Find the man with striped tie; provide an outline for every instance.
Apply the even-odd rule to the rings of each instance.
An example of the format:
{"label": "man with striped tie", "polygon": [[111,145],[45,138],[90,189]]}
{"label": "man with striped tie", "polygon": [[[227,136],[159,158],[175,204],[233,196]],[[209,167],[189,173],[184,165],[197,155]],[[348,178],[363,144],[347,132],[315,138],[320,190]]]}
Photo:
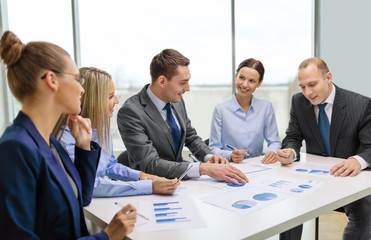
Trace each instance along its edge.
{"label": "man with striped tie", "polygon": [[[361,95],[341,88],[332,83],[332,76],[325,62],[319,58],[310,58],[303,61],[298,67],[298,82],[302,92],[294,95],[292,99],[289,124],[282,145],[282,149],[277,152],[279,161],[285,166],[295,160],[300,159],[300,149],[305,139],[307,153],[325,156],[344,158],[345,160],[333,166],[329,173],[337,177],[354,177],[362,170],[370,166],[371,162],[371,99]],[[371,195],[342,207],[349,220],[343,234],[343,239],[371,240]],[[302,225],[280,234],[280,239],[301,239]]]}

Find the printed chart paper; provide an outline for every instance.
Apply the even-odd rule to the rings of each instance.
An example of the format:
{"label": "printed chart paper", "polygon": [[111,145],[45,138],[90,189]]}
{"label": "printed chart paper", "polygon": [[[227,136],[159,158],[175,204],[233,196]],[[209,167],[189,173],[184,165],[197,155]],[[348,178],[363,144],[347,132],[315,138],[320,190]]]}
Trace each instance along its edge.
{"label": "printed chart paper", "polygon": [[232,164],[232,165],[240,170],[246,175],[254,173],[256,173],[271,170],[273,169],[273,166],[271,165],[266,165],[259,163],[252,162],[248,162],[246,163]]}
{"label": "printed chart paper", "polygon": [[260,188],[264,188],[268,190],[276,191],[291,195],[298,196],[305,195],[314,191],[322,186],[322,182],[317,180],[292,179],[275,176],[263,175],[258,176],[258,177],[251,180],[251,184],[256,187]]}
{"label": "printed chart paper", "polygon": [[203,201],[210,204],[229,210],[233,212],[245,215],[262,208],[271,205],[288,198],[290,196],[286,194],[269,190],[253,187],[248,188],[234,191],[230,191],[215,195],[204,198]]}
{"label": "printed chart paper", "polygon": [[[248,184],[235,184],[223,182],[216,180],[208,176],[204,175],[197,179],[197,180],[204,184],[214,187],[227,190],[234,190],[248,187],[250,185]],[[233,166],[239,169],[246,175],[247,175],[260,172],[272,170],[273,168],[266,165],[252,162],[247,162],[249,163],[233,164]]]}
{"label": "printed chart paper", "polygon": [[301,174],[313,175],[318,176],[323,176],[328,177],[332,176],[329,173],[333,165],[327,164],[322,164],[304,163],[298,163],[293,170],[295,172]]}
{"label": "printed chart paper", "polygon": [[142,224],[137,227],[138,231],[142,232],[183,229],[192,228],[206,227],[205,223],[202,217],[192,199],[184,198],[180,199],[178,198],[170,198],[166,199],[153,201],[139,201],[139,212],[147,218],[149,219],[146,224]]}

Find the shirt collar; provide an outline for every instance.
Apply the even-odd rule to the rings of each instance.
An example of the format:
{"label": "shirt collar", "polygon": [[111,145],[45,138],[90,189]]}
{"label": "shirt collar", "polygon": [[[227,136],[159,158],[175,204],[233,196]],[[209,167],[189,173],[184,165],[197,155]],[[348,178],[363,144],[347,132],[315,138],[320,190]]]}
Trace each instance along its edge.
{"label": "shirt collar", "polygon": [[[244,111],[241,107],[239,103],[238,102],[236,97],[237,93],[234,93],[234,94],[231,99],[232,106],[232,110],[236,112],[237,111],[239,110]],[[253,112],[256,104],[256,101],[254,97],[255,96],[252,96],[251,105],[249,111],[252,110]]]}
{"label": "shirt collar", "polygon": [[335,87],[331,82],[332,86],[332,90],[330,94],[326,100],[323,102],[333,105],[335,97],[336,92],[336,88]]}
{"label": "shirt collar", "polygon": [[150,84],[147,89],[147,93],[149,97],[152,101],[156,107],[160,112],[162,111],[166,104],[165,102],[164,102],[160,99],[151,91],[150,86]]}

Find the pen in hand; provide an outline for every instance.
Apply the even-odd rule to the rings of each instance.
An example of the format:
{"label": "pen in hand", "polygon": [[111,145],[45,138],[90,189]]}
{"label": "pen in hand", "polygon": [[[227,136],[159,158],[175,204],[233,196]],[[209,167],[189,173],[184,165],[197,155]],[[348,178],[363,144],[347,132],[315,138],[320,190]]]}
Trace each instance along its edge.
{"label": "pen in hand", "polygon": [[[148,218],[137,212],[136,214],[141,217],[147,220],[150,220]],[[121,207],[125,207],[123,205],[117,202],[115,202],[115,205],[117,205]]]}
{"label": "pen in hand", "polygon": [[[291,153],[288,158],[292,163],[293,161],[293,160],[291,156]],[[282,152],[286,154],[288,152],[286,150],[282,150]]]}
{"label": "pen in hand", "polygon": [[[232,150],[238,150],[238,148],[234,147],[235,146],[229,145],[227,144],[226,146]],[[247,153],[246,152],[245,156],[249,157],[251,156]]]}
{"label": "pen in hand", "polygon": [[183,174],[179,177],[178,182],[182,180],[190,170],[193,166],[192,164]]}

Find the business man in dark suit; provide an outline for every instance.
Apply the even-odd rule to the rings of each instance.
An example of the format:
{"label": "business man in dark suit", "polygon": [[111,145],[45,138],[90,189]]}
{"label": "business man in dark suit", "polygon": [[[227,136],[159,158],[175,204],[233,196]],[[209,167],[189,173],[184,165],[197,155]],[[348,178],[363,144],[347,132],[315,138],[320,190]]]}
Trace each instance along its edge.
{"label": "business man in dark suit", "polygon": [[[174,49],[165,49],[154,57],[151,63],[150,68],[152,83],[146,86],[137,94],[127,100],[119,111],[117,120],[120,133],[128,152],[130,167],[149,173],[169,178],[180,177],[187,169],[191,168],[187,176],[188,178],[197,177],[201,175],[208,175],[216,179],[234,183],[247,183],[247,178],[243,173],[229,164],[227,160],[218,155],[214,155],[198,135],[187,115],[185,104],[181,95],[190,90],[189,85],[190,75],[188,67],[190,60]],[[182,151],[184,144],[203,163],[191,163],[182,158]]]}
{"label": "business man in dark suit", "polygon": [[[298,79],[302,92],[293,96],[292,100],[289,125],[282,145],[284,149],[278,151],[278,160],[284,165],[290,164],[292,159],[299,159],[302,140],[305,140],[307,152],[313,154],[347,159],[335,165],[330,171],[330,175],[345,177],[358,175],[361,170],[370,166],[371,162],[371,99],[356,93],[340,88],[332,83],[332,76],[325,62],[318,58],[309,58],[302,62],[298,69]],[[343,235],[343,239],[371,240],[371,195],[343,207],[349,220]],[[280,235],[282,239],[300,239],[302,225]]]}

